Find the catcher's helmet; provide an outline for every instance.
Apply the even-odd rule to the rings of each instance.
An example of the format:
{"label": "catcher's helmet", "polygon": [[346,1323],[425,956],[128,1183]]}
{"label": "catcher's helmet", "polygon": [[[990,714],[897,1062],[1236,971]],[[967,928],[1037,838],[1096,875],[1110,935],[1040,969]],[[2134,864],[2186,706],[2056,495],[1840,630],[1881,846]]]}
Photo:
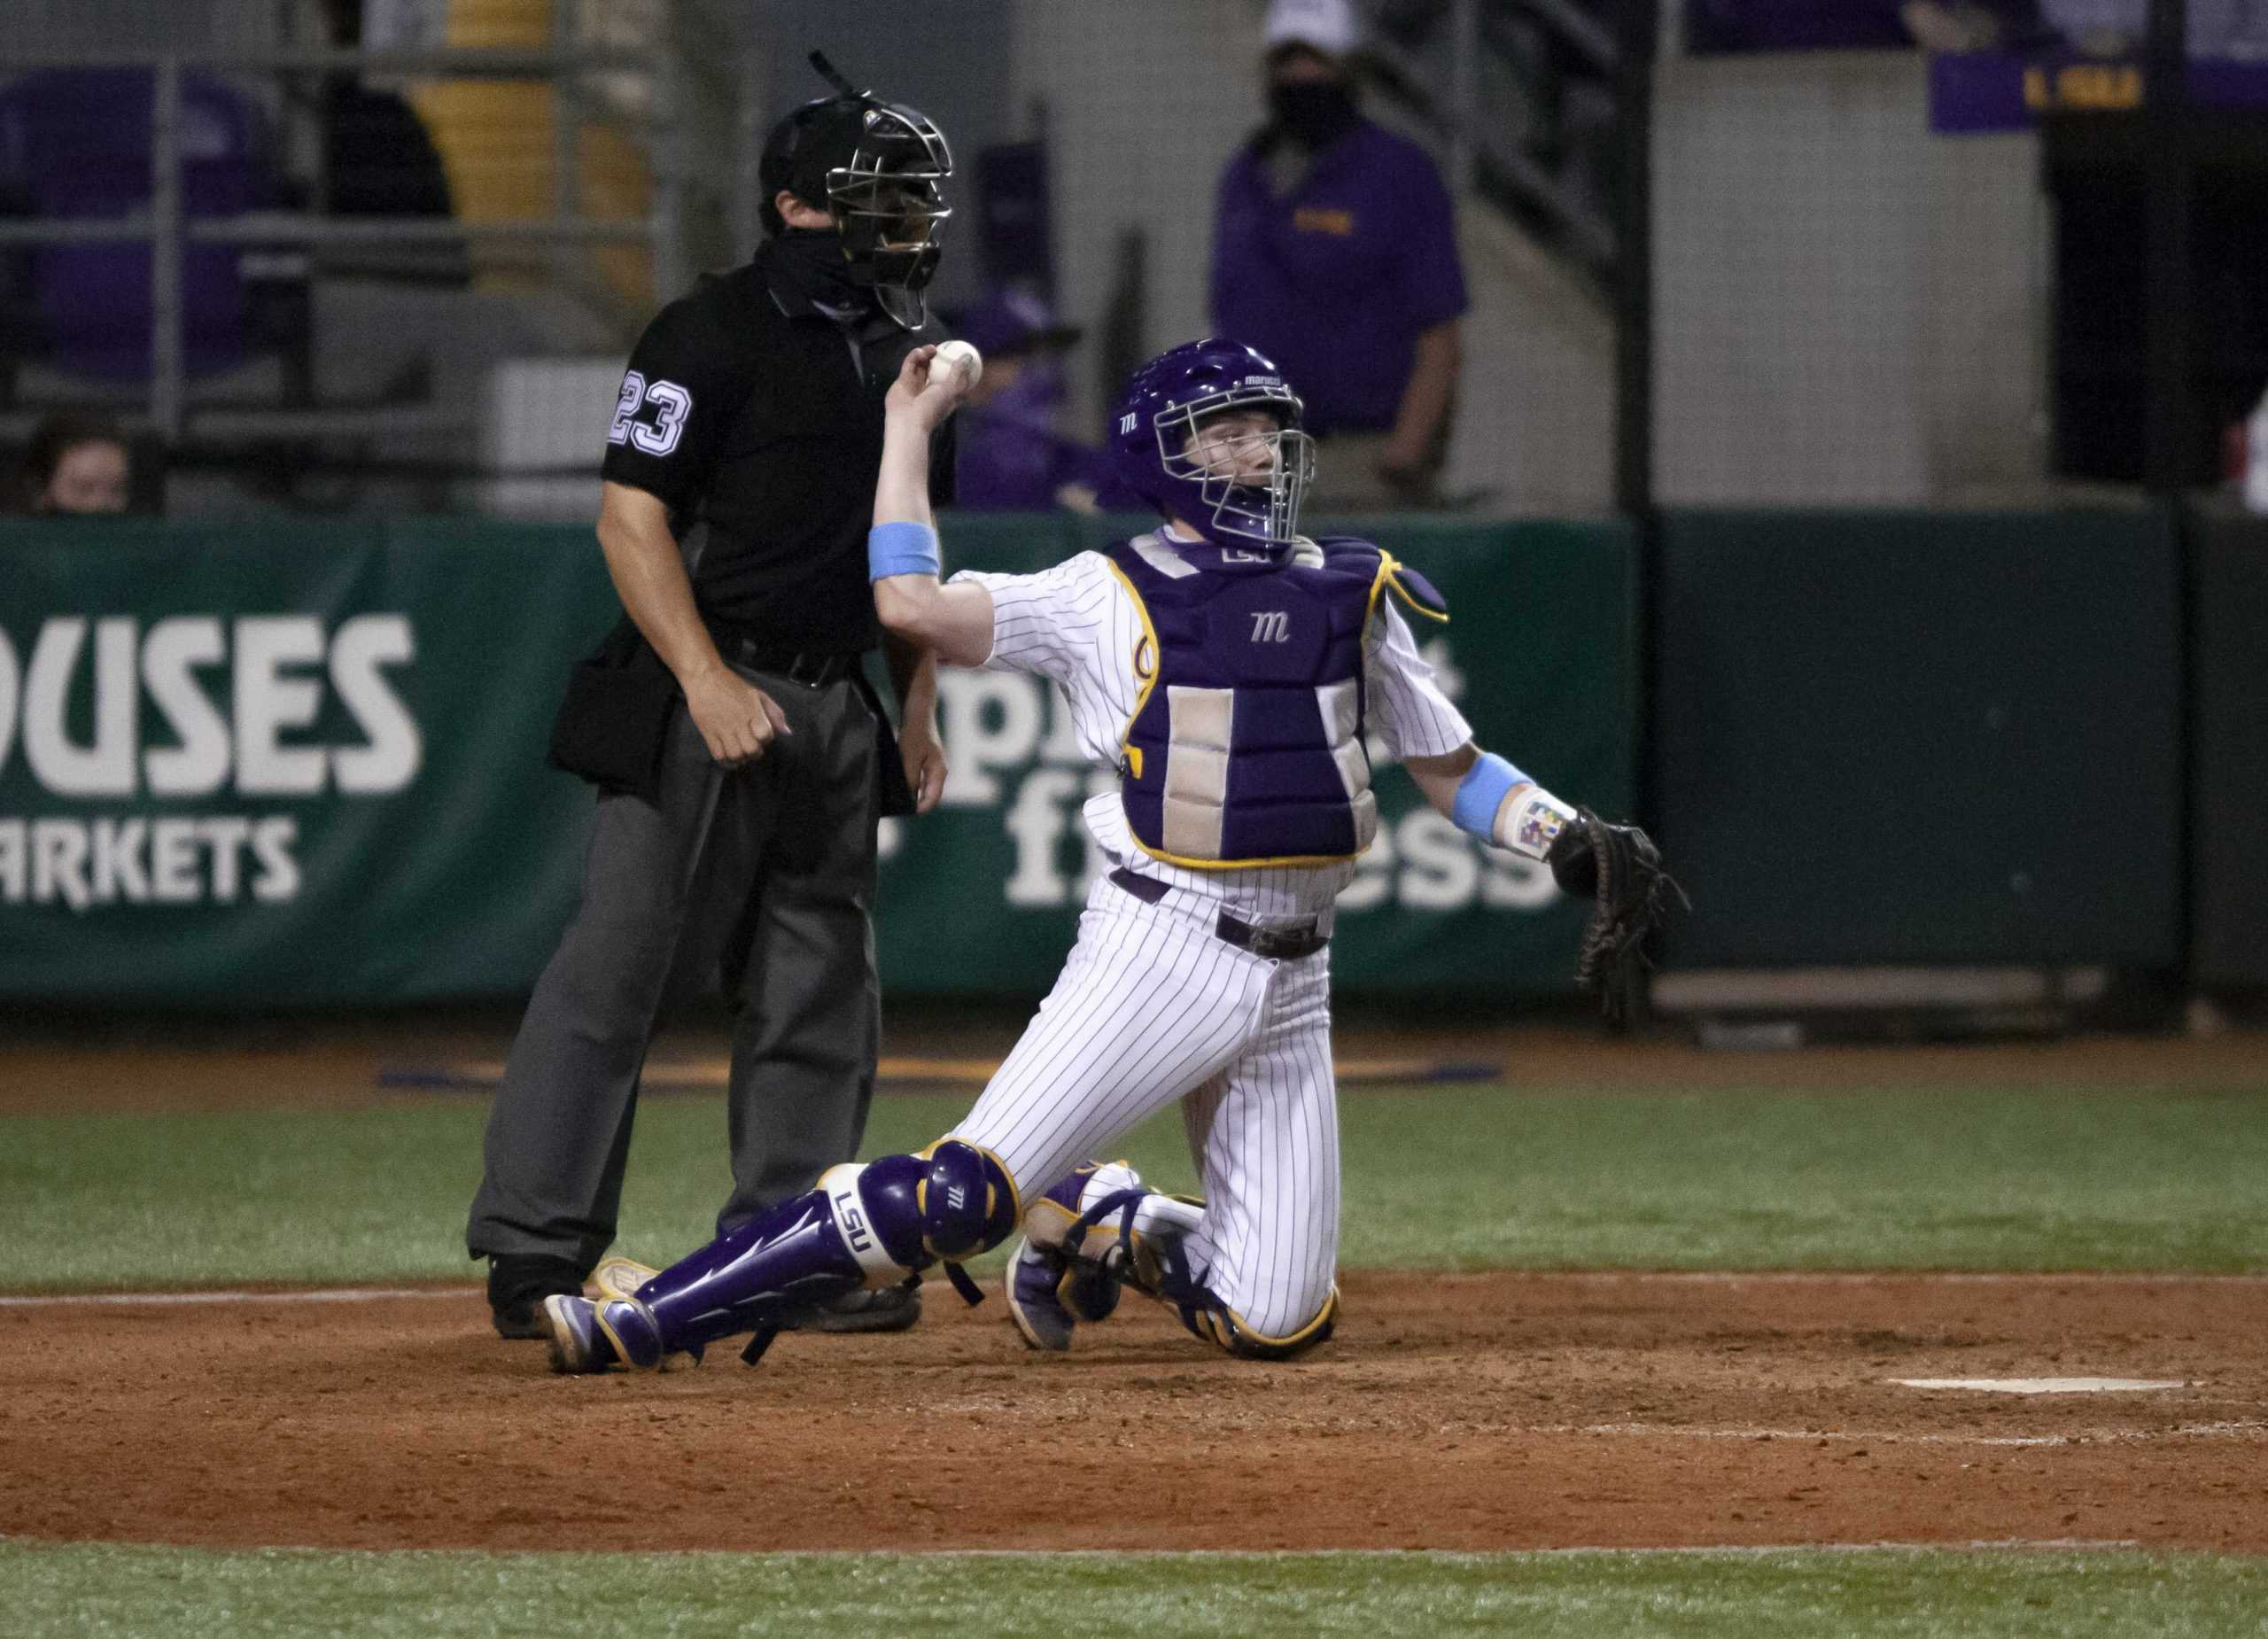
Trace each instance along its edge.
{"label": "catcher's helmet", "polygon": [[[1298,511],[1315,470],[1314,441],[1301,428],[1303,404],[1272,362],[1249,346],[1210,338],[1181,345],[1153,359],[1134,373],[1115,410],[1107,445],[1118,479],[1163,512],[1178,516],[1218,546],[1253,541],[1270,548],[1286,547],[1297,539]],[[1200,424],[1227,411],[1253,408],[1269,411],[1278,425],[1265,436],[1266,477],[1256,478],[1247,464],[1194,448]]]}
{"label": "catcher's helmet", "polygon": [[773,201],[783,188],[811,206],[829,211],[841,234],[845,259],[855,281],[893,293],[919,320],[921,291],[934,276],[944,223],[951,214],[940,186],[953,173],[950,147],[935,124],[917,110],[858,91],[807,103],[774,128],[760,159],[757,175],[765,194],[759,209],[767,233],[777,235],[785,226]]}

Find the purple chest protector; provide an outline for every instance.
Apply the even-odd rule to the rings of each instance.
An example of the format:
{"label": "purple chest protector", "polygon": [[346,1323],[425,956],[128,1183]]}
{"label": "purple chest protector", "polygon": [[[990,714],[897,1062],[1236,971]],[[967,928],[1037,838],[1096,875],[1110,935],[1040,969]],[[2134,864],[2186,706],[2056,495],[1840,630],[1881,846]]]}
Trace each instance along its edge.
{"label": "purple chest protector", "polygon": [[1154,651],[1126,738],[1120,792],[1132,833],[1148,853],[1193,868],[1333,863],[1359,855],[1373,839],[1378,819],[1363,742],[1363,634],[1382,579],[1383,554],[1370,543],[1349,540],[1322,541],[1320,563],[1312,552],[1278,557],[1148,536],[1113,548],[1107,555],[1139,602]]}

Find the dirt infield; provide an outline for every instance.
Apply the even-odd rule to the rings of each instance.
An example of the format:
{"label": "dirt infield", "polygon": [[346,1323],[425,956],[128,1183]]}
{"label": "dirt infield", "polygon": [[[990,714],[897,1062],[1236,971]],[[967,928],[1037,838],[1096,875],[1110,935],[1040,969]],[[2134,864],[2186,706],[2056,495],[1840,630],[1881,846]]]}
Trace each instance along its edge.
{"label": "dirt infield", "polygon": [[[934,1285],[923,1327],[901,1338],[785,1337],[757,1371],[720,1350],[703,1370],[660,1378],[555,1379],[539,1345],[499,1342],[470,1286],[329,1302],[276,1293],[238,1301],[0,1299],[9,1485],[0,1488],[0,1535],[232,1546],[650,1550],[1518,1548],[2072,1540],[2268,1553],[2268,1279],[2157,1277],[1741,1276],[1352,1273],[1340,1336],[1302,1363],[1254,1366],[1223,1358],[1138,1299],[1063,1359],[1029,1355],[992,1302],[970,1312]],[[1498,1060],[1512,1088],[2049,1084],[2248,1091],[2259,1086],[2259,1042],[2113,1038],[1961,1047],[1709,1054],[1668,1041],[1605,1044],[1585,1029],[1367,1033],[1364,1051]],[[509,1021],[443,1035],[276,1027],[259,1039],[21,1042],[0,1051],[0,1115],[384,1104],[385,1062],[498,1052]],[[1891,1379],[2039,1377],[2177,1379],[2172,1391],[2027,1397],[1899,1387]],[[1009,1029],[920,1040],[930,1053],[998,1052]],[[666,1051],[694,1057],[718,1045],[695,1035]]]}
{"label": "dirt infield", "polygon": [[[339,1301],[25,1301],[0,1309],[16,1345],[0,1357],[11,1484],[0,1491],[0,1534],[200,1544],[621,1550],[1526,1548],[2060,1539],[2268,1552],[2268,1281],[2236,1278],[1355,1274],[1341,1335],[1304,1363],[1252,1366],[1216,1355],[1140,1300],[1063,1358],[1029,1355],[992,1301],[972,1312],[933,1286],[923,1327],[900,1338],[787,1337],[755,1371],[721,1351],[701,1370],[663,1377],[555,1379],[539,1345],[498,1341],[470,1287]],[[2178,1379],[2174,1391],[2027,1397],[1897,1387],[1892,1378]]]}

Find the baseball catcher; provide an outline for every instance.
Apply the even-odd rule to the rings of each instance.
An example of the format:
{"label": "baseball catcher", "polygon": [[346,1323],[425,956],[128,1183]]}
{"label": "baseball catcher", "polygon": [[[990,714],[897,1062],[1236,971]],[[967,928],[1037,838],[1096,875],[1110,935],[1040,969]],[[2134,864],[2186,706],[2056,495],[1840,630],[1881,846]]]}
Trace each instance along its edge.
{"label": "baseball catcher", "polygon": [[[1297,514],[1315,465],[1300,398],[1265,357],[1230,341],[1177,346],[1139,369],[1115,409],[1110,450],[1119,477],[1161,515],[1155,530],[1030,576],[962,572],[944,581],[927,489],[929,438],[967,387],[958,369],[928,377],[931,348],[915,349],[889,393],[869,563],[880,621],[949,664],[1030,671],[1062,688],[1082,749],[1109,774],[1083,815],[1109,867],[1093,882],[1076,945],[1052,991],[967,1117],[927,1151],[830,1169],[816,1188],[662,1271],[628,1270],[607,1301],[547,1300],[555,1363],[564,1371],[652,1367],[729,1335],[754,1332],[752,1349],[843,1293],[913,1281],[936,1264],[969,1293],[961,1262],[1021,1231],[1006,1284],[1010,1316],[1027,1345],[1052,1352],[1112,1314],[1127,1287],[1169,1306],[1194,1335],[1243,1358],[1287,1359],[1328,1339],[1336,1319],[1340,1177],[1327,955],[1338,897],[1379,827],[1370,746],[1406,767],[1428,802],[1470,835],[1548,867],[1565,890],[1596,898],[1579,975],[1622,1007],[1643,942],[1675,891],[1644,834],[1566,804],[1499,755],[1482,751],[1418,649],[1408,620],[1446,623],[1450,611],[1426,579],[1367,540],[1301,536]],[[1177,1103],[1206,1187],[1202,1200],[1155,1192],[1124,1163],[1094,1161],[1138,1122]]]}

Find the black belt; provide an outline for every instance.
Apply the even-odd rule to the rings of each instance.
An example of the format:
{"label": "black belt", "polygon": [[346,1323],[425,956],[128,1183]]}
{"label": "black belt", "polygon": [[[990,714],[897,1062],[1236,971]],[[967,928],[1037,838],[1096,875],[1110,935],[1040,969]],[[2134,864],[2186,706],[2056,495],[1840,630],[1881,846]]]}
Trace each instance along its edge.
{"label": "black belt", "polygon": [[788,651],[764,646],[754,640],[743,638],[734,646],[734,657],[736,663],[754,670],[785,677],[795,683],[813,687],[823,687],[848,676],[859,664],[859,656],[847,654]]}
{"label": "black belt", "polygon": [[[1225,943],[1267,959],[1299,959],[1321,951],[1328,944],[1328,935],[1322,933],[1320,918],[1311,918],[1299,923],[1262,928],[1247,922],[1224,910],[1219,913],[1215,928],[1216,935]],[[1109,880],[1121,889],[1146,903],[1155,905],[1170,890],[1169,885],[1122,866],[1112,873]]]}

